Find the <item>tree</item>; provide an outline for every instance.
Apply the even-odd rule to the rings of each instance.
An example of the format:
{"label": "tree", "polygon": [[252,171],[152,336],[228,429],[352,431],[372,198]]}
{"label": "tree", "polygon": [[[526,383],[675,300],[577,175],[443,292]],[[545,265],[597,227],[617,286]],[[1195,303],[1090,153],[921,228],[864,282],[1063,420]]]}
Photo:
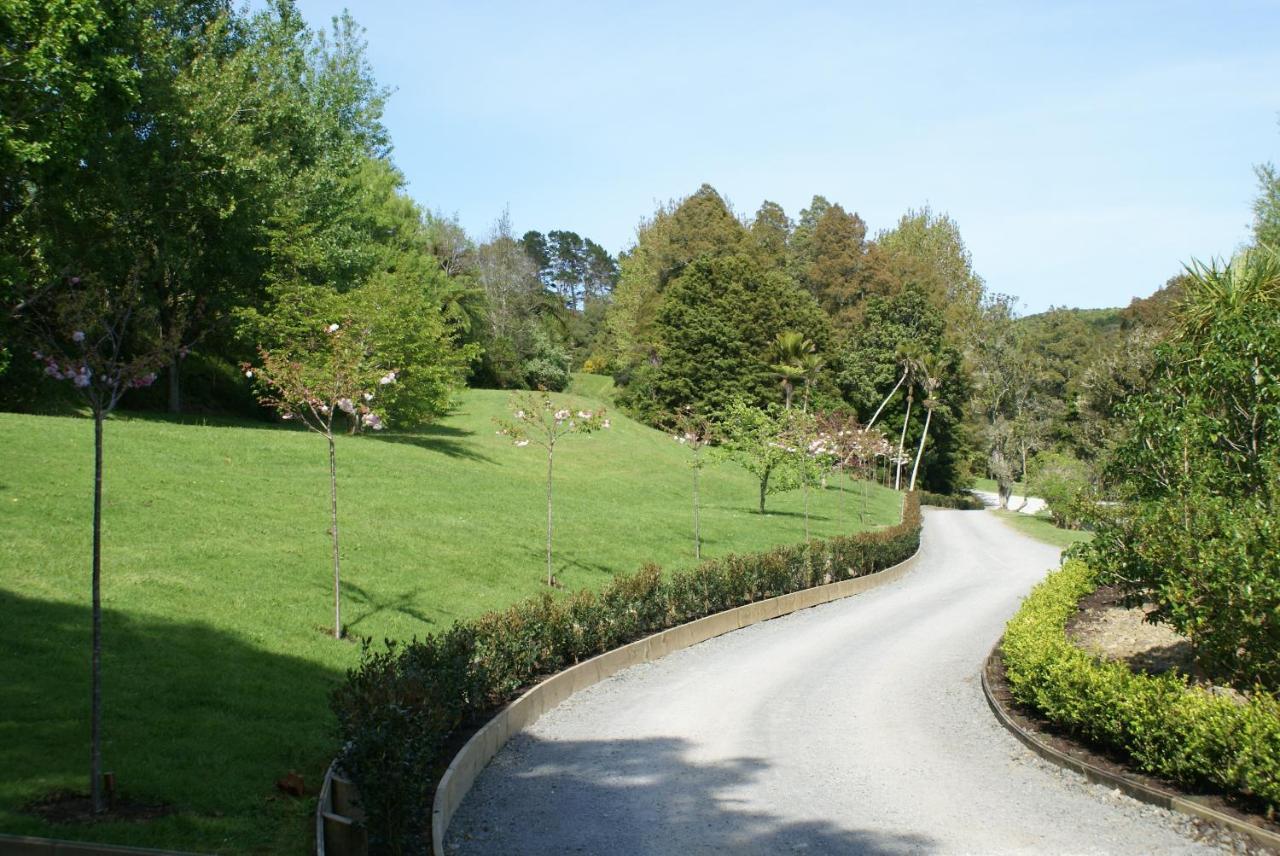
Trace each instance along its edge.
{"label": "tree", "polygon": [[726,406],[717,425],[723,440],[719,448],[722,454],[741,466],[757,478],[759,487],[758,500],[759,514],[766,514],[766,496],[793,489],[799,486],[799,473],[794,465],[796,460],[794,448],[786,445],[787,418],[786,413],[774,404],[765,409],[754,407],[744,399],[735,399]]}
{"label": "tree", "polygon": [[672,421],[675,427],[674,439],[690,450],[691,456],[689,463],[692,473],[693,535],[695,550],[695,559],[701,560],[700,509],[700,473],[706,462],[703,453],[708,446],[715,441],[716,436],[712,423],[705,417],[686,408],[675,416]]}
{"label": "tree", "polygon": [[42,345],[33,355],[44,364],[46,376],[71,382],[92,413],[94,432],[94,470],[91,577],[91,717],[90,788],[94,813],[106,810],[102,789],[101,564],[104,455],[104,422],[127,391],[152,385],[158,371],[180,347],[143,299],[143,290],[136,275],[115,283],[91,273],[66,276],[31,294],[19,307],[28,332]]}
{"label": "tree", "polygon": [[536,345],[534,329],[542,326],[542,316],[552,314],[554,307],[538,276],[538,269],[521,242],[514,239],[508,213],[504,212],[494,225],[489,238],[477,251],[477,281],[486,298],[487,331],[484,340],[486,380],[503,387],[523,386],[527,363]]}
{"label": "tree", "polygon": [[866,223],[855,213],[849,214],[837,203],[826,209],[814,225],[808,250],[809,260],[802,274],[801,283],[811,291],[827,313],[834,319],[847,319],[865,298],[864,268],[866,261]]}
{"label": "tree", "polygon": [[771,356],[776,361],[771,366],[772,371],[780,378],[784,393],[784,406],[788,411],[791,407],[795,382],[807,380],[809,367],[805,362],[805,358],[814,354],[815,344],[801,333],[793,331],[783,331],[776,335],[771,350]]}
{"label": "tree", "polygon": [[327,440],[330,489],[330,531],[332,551],[334,606],[333,638],[339,639],[345,634],[341,621],[340,554],[335,433],[335,422],[342,413],[354,432],[360,428],[380,430],[385,426],[377,392],[396,382],[397,374],[373,348],[371,329],[346,317],[342,322],[332,322],[311,335],[294,342],[287,349],[259,351],[260,365],[243,365],[246,376],[255,381],[261,403],[274,409],[286,420],[297,420]]}
{"label": "tree", "polygon": [[610,427],[610,420],[606,418],[604,408],[598,411],[582,410],[574,412],[568,408],[556,406],[547,393],[513,395],[511,399],[512,420],[496,420],[500,434],[511,437],[514,446],[523,447],[533,442],[545,449],[547,458],[546,497],[546,549],[547,585],[553,587],[557,584],[553,571],[553,471],[556,446],[566,437],[574,433],[587,434]]}
{"label": "tree", "polygon": [[766,360],[779,332],[794,331],[821,348],[828,338],[825,319],[812,297],[794,285],[784,273],[766,270],[751,256],[736,255],[695,260],[665,289],[654,329],[656,363],[637,373],[620,400],[652,420],[690,405],[701,413],[718,414],[733,399],[740,396],[761,405],[777,398],[775,376]]}
{"label": "tree", "polygon": [[1272,164],[1268,163],[1255,167],[1260,192],[1253,205],[1254,217],[1253,231],[1255,244],[1280,248],[1280,175]]}
{"label": "tree", "polygon": [[780,270],[786,266],[788,258],[788,245],[792,228],[792,223],[782,207],[775,202],[765,201],[761,205],[752,221],[749,229],[751,240],[757,253],[766,267]]}

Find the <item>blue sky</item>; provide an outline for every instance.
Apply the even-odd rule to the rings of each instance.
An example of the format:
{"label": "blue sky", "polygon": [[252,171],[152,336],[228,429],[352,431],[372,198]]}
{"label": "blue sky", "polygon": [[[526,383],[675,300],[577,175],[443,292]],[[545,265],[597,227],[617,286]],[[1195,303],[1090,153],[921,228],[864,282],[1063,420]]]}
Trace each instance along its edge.
{"label": "blue sky", "polygon": [[1041,3],[756,3],[752,2],[536,3],[298,0],[312,26],[324,25],[346,5],[367,31],[369,55],[380,82],[395,89],[385,116],[411,194],[426,207],[457,215],[472,236],[483,237],[506,206],[516,230],[572,229],[616,252],[633,243],[636,224],[662,201],[685,196],[707,181],[747,215],[766,198],[780,203],[794,219],[815,193],[859,212],[874,231],[891,226],[906,209],[927,204],[955,219],[991,290],[1018,295],[1032,313],[1053,305],[1114,306],[1153,292],[1189,258],[1228,255],[1248,237],[1255,163],[1280,160],[1280,2]]}

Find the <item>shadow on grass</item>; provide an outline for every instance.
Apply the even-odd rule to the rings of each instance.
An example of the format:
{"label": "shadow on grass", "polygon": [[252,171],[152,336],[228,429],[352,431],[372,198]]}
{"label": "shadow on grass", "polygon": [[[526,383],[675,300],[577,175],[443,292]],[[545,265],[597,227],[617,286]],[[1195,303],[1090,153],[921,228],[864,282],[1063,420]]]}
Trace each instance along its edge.
{"label": "shadow on grass", "polygon": [[[588,853],[664,854],[695,853],[771,854],[796,852],[879,856],[936,851],[936,842],[921,835],[845,829],[827,821],[791,820],[771,812],[744,807],[742,793],[769,768],[765,760],[747,757],[707,763],[690,760],[695,746],[678,737],[589,741],[546,741],[526,734],[517,736],[487,770],[451,825],[450,842],[459,854],[506,853],[537,854]],[[801,795],[779,795],[780,803],[794,806]],[[487,805],[496,807],[481,818],[476,810]]]}
{"label": "shadow on grass", "polygon": [[435,624],[434,620],[414,606],[421,600],[422,589],[418,588],[388,597],[381,597],[353,583],[343,581],[341,585],[342,591],[348,603],[363,607],[354,620],[345,623],[346,630],[354,633],[361,622],[385,612],[396,612],[428,625]]}
{"label": "shadow on grass", "polygon": [[365,434],[370,438],[380,441],[414,446],[435,453],[443,454],[449,457],[490,464],[495,463],[491,458],[477,451],[465,439],[474,436],[474,432],[440,424],[435,424],[411,431],[387,431]]}
{"label": "shadow on grass", "polygon": [[90,618],[89,607],[45,600],[0,589],[0,627],[4,627],[5,649],[0,665],[0,828],[7,832],[190,849],[246,850],[281,836],[281,828],[300,821],[308,803],[275,793],[274,782],[292,769],[303,775],[312,793],[333,750],[327,696],[342,678],[342,671],[296,657],[264,651],[217,627],[107,609],[103,613],[103,765],[115,774],[121,793],[129,799],[172,804],[175,815],[143,823],[110,823],[87,826],[52,825],[16,811],[22,805],[56,788],[87,789],[89,760]]}

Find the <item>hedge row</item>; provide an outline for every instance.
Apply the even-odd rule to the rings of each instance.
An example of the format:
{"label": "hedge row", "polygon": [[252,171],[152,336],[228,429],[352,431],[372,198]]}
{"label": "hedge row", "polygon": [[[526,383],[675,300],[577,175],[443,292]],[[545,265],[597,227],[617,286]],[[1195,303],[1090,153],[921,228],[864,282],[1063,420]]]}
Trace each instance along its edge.
{"label": "hedge row", "polygon": [[858,577],[893,566],[916,553],[922,524],[917,496],[906,495],[901,524],[878,531],[783,547],[759,554],[726,556],[665,577],[651,564],[633,574],[617,576],[599,593],[584,590],[560,599],[546,594],[398,647],[390,641],[384,651],[365,650],[362,661],[331,697],[344,747],[338,760],[361,791],[372,853],[416,853],[430,850],[431,795],[457,731],[477,724],[515,698],[526,687],[569,666],[652,633],[728,609],[821,584]]}
{"label": "hedge row", "polygon": [[982,500],[969,494],[953,495],[938,494],[926,491],[920,491],[920,505],[959,510],[983,510],[986,506]]}
{"label": "hedge row", "polygon": [[1133,673],[1125,663],[1102,659],[1087,653],[1068,640],[1064,628],[1081,598],[1097,587],[1096,574],[1082,562],[1071,560],[1037,587],[1007,627],[1002,650],[1012,696],[1082,738],[1122,752],[1140,769],[1193,788],[1209,784],[1243,796],[1273,816],[1280,807],[1280,701],[1259,689],[1243,701],[1188,684],[1186,677],[1170,674],[1155,676]]}

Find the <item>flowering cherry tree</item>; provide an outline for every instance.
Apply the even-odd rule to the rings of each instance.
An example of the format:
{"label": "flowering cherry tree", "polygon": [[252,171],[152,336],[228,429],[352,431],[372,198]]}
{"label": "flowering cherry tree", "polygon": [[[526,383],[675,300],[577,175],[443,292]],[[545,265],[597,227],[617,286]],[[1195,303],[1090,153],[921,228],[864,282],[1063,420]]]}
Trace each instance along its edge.
{"label": "flowering cherry tree", "polygon": [[156,379],[158,370],[186,351],[172,336],[165,334],[154,313],[146,308],[136,274],[128,277],[122,284],[108,283],[92,276],[68,275],[42,289],[32,300],[20,306],[18,311],[39,345],[32,356],[44,365],[44,374],[57,381],[69,382],[90,409],[94,425],[94,470],[91,577],[92,623],[91,661],[90,790],[95,813],[106,809],[102,788],[101,587],[102,507],[104,458],[103,437],[105,420],[128,390],[150,386]]}
{"label": "flowering cherry tree", "polygon": [[547,510],[546,543],[547,585],[556,586],[552,561],[553,525],[553,467],[557,444],[570,434],[588,434],[611,427],[605,410],[575,410],[555,404],[546,392],[513,395],[511,399],[512,418],[497,420],[498,434],[510,437],[515,446],[524,447],[534,444],[544,449],[547,456],[546,500]]}
{"label": "flowering cherry tree", "polygon": [[[852,414],[836,412],[818,414],[819,430],[824,442],[831,452],[830,465],[842,476],[852,471],[860,475],[862,483],[862,509],[859,521],[865,522],[867,499],[867,483],[871,475],[869,469],[878,458],[886,458],[894,453],[892,445],[881,430],[861,425]],[[844,507],[844,491],[842,483],[840,500],[842,512]]]}
{"label": "flowering cherry tree", "polygon": [[692,473],[693,529],[696,559],[701,560],[700,517],[700,472],[706,462],[702,451],[715,440],[714,427],[708,419],[689,408],[685,408],[674,417],[675,430],[673,437],[677,442],[689,449],[691,456],[689,463]]}
{"label": "flowering cherry tree", "polygon": [[260,402],[276,410],[284,420],[297,421],[326,439],[328,446],[332,559],[334,592],[334,639],[342,637],[340,582],[340,558],[335,431],[345,424],[352,433],[364,430],[382,430],[385,418],[379,411],[379,391],[397,381],[397,371],[381,364],[370,344],[368,331],[348,321],[324,325],[306,341],[298,343],[286,353],[259,349],[259,365],[243,364],[243,372],[256,385]]}

